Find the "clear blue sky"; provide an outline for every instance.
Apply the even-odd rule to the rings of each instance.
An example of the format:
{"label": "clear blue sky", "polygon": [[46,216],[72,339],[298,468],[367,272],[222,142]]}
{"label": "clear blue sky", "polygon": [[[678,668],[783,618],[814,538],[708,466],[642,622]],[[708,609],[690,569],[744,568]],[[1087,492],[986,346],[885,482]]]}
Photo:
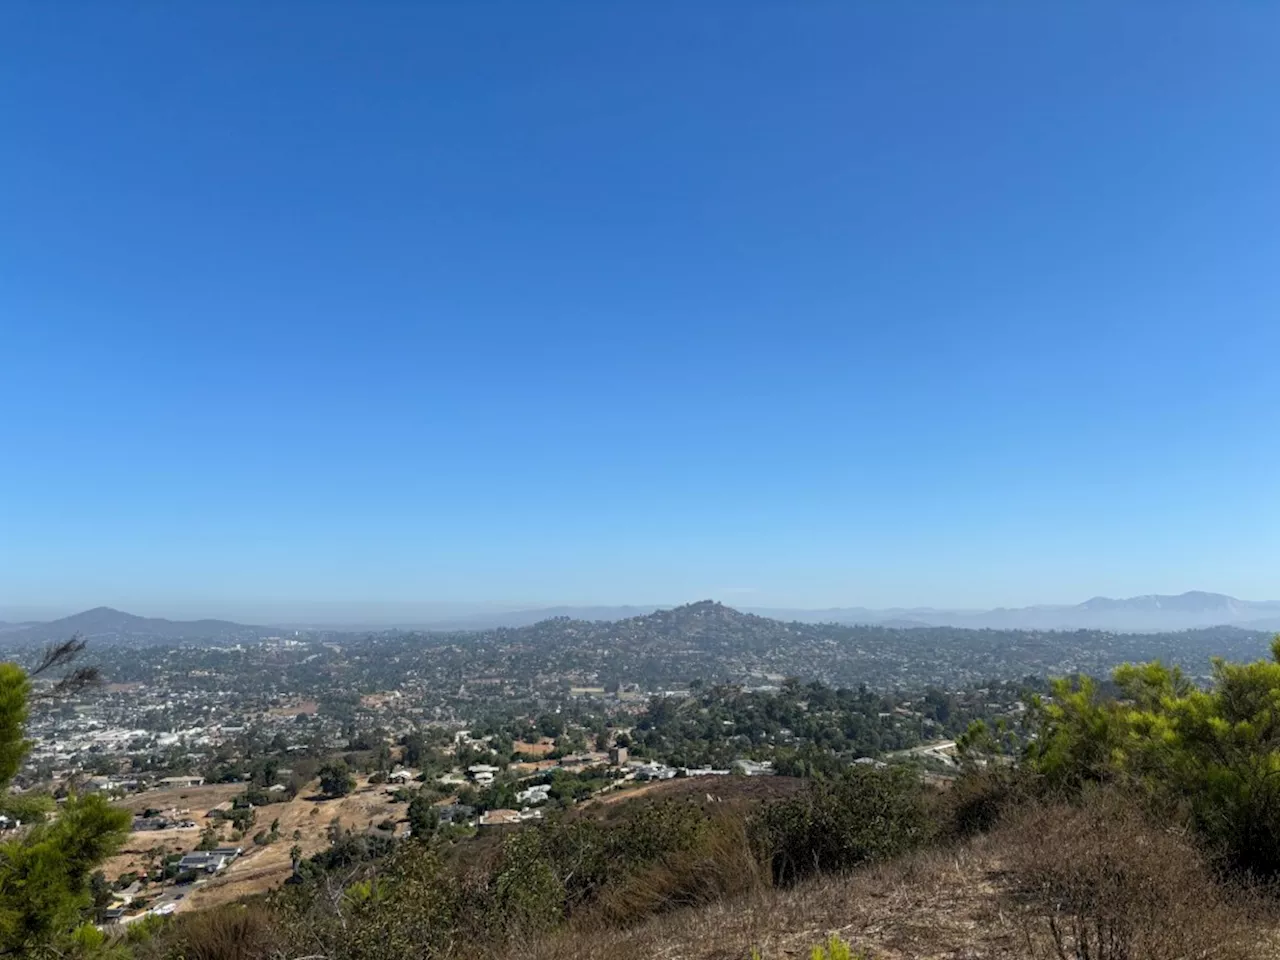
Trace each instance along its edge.
{"label": "clear blue sky", "polygon": [[1280,598],[1280,8],[1272,4],[810,4],[750,3],[46,4],[7,3],[0,33],[0,606],[67,609],[103,603],[149,613],[232,615],[348,602],[669,603],[711,596],[742,605],[1024,604],[1195,588]]}

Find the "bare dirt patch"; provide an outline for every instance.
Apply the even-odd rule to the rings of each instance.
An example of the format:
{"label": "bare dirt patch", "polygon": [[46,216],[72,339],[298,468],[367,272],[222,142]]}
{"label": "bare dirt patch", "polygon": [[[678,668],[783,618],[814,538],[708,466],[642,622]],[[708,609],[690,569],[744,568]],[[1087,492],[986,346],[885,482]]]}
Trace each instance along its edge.
{"label": "bare dirt patch", "polygon": [[[343,798],[313,799],[315,784],[289,801],[256,807],[256,822],[247,835],[235,840],[230,824],[220,825],[222,843],[241,846],[245,853],[219,875],[191,889],[178,908],[184,910],[233,901],[247,895],[265,892],[283,882],[292,873],[290,850],[296,842],[305,858],[328,847],[327,830],[336,817],[342,828],[364,832],[386,819],[396,821],[401,832],[407,806],[393,801],[386,785],[372,786],[362,777],[355,792]],[[150,808],[188,810],[197,827],[177,830],[131,832],[122,851],[104,865],[104,873],[113,880],[125,873],[141,871],[151,858],[149,851],[158,850],[158,858],[170,853],[185,853],[195,849],[211,809],[228,806],[233,797],[244,792],[244,784],[217,784],[190,788],[149,791],[129,797],[120,804],[136,814]],[[260,830],[267,830],[278,819],[279,840],[264,846],[255,845],[251,837]]]}
{"label": "bare dirt patch", "polygon": [[254,831],[269,828],[273,820],[279,819],[279,840],[265,846],[254,845],[251,839],[241,843],[246,853],[221,874],[199,887],[186,901],[187,908],[199,908],[233,901],[248,895],[261,893],[278,886],[290,876],[292,870],[290,850],[296,842],[305,858],[327,848],[329,844],[327,832],[335,817],[343,829],[361,832],[372,828],[385,819],[397,821],[397,832],[403,832],[407,805],[393,801],[386,785],[371,786],[362,778],[356,791],[346,797],[330,799],[311,799],[315,794],[305,791],[287,803],[266,805],[257,809],[258,816]]}
{"label": "bare dirt patch", "polygon": [[[139,793],[120,801],[118,805],[138,815],[149,809],[187,811],[185,815],[197,825],[193,828],[130,832],[119,854],[105,862],[102,868],[108,879],[114,880],[125,873],[142,871],[149,861],[173,853],[186,853],[197,845],[201,831],[209,822],[208,814],[212,809],[230,804],[231,798],[245,790],[242,784],[215,784],[186,788],[170,788]],[[155,858],[148,856],[148,851],[157,851]]]}
{"label": "bare dirt patch", "polygon": [[792,795],[803,787],[804,781],[796,778],[776,776],[760,777],[725,776],[707,776],[654,781],[629,785],[602,795],[594,802],[606,805],[612,805],[643,797],[651,799],[686,799],[701,801],[736,803],[779,799]]}

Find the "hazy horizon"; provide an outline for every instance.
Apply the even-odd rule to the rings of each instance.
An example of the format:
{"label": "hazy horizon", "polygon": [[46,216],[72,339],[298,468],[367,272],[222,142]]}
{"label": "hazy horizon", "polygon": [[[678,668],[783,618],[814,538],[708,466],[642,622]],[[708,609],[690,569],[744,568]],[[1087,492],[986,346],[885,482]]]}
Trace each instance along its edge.
{"label": "hazy horizon", "polygon": [[562,609],[588,610],[663,609],[708,600],[749,611],[819,613],[829,610],[910,611],[934,611],[956,613],[978,613],[1006,609],[1069,607],[1100,597],[1119,600],[1148,596],[1176,596],[1188,592],[1226,595],[1243,602],[1264,603],[1280,602],[1278,597],[1241,596],[1224,592],[1192,589],[1185,591],[1151,591],[1142,594],[1124,595],[1099,593],[1073,599],[1058,599],[1026,604],[950,605],[927,603],[881,606],[863,603],[836,603],[810,607],[758,602],[742,595],[700,596],[657,602],[624,601],[604,603],[538,602],[527,603],[427,601],[354,602],[322,601],[307,603],[263,605],[214,602],[203,606],[100,602],[66,606],[12,604],[0,602],[0,622],[56,620],[103,606],[133,615],[173,620],[217,619],[250,624],[270,625],[363,626],[443,623],[488,615]]}

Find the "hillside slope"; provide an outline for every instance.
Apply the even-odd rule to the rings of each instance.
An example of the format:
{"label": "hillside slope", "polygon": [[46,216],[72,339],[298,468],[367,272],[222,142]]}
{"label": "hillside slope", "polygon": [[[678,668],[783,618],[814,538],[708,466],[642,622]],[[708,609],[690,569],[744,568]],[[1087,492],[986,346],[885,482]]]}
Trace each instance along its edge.
{"label": "hillside slope", "polygon": [[568,933],[532,943],[502,960],[593,960],[606,956],[614,960],[748,960],[757,950],[762,960],[809,956],[810,948],[835,934],[876,960],[1026,960],[1028,955],[1021,927],[1002,907],[1008,888],[990,844],[979,843],[948,852],[927,852],[845,877],[822,877],[785,890],[768,890],[746,900],[730,901],[664,915],[632,929]]}
{"label": "hillside slope", "polygon": [[[1049,917],[1064,931],[1075,919],[1061,904],[1047,909],[1026,889],[1028,867],[1063,855],[1061,833],[1042,849],[1035,823],[1024,823],[950,847],[928,849],[844,875],[822,875],[790,888],[763,889],[750,896],[663,914],[631,929],[571,930],[495,955],[495,960],[727,960],[810,958],[812,948],[836,935],[865,960],[1031,960],[1057,957]],[[1105,925],[1119,919],[1131,953],[1106,953],[1102,956],[1170,960],[1191,956],[1221,960],[1257,960],[1275,956],[1279,941],[1275,903],[1240,894],[1237,903],[1222,903],[1197,866],[1185,860],[1175,841],[1170,862],[1115,848],[1118,836],[1066,837],[1077,853],[1083,846],[1092,857],[1075,875],[1087,900],[1104,880],[1132,871],[1148,875],[1109,891],[1118,903],[1098,903]],[[1152,874],[1167,868],[1169,876],[1162,881]]]}

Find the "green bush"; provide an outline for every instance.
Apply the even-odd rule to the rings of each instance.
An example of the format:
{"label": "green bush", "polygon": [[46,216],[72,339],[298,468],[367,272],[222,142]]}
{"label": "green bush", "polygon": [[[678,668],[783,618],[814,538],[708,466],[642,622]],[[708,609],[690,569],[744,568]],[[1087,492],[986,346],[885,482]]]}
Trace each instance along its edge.
{"label": "green bush", "polygon": [[776,883],[787,885],[813,873],[847,870],[867,862],[891,858],[923,844],[934,832],[926,805],[925,788],[915,772],[901,768],[875,769],[853,768],[837,780],[812,782],[803,794],[766,808],[761,818],[757,841]]}
{"label": "green bush", "polygon": [[1178,671],[1157,663],[1120,666],[1113,676],[1121,694],[1117,700],[1103,696],[1098,685],[1088,680],[1055,682],[1052,700],[1034,705],[1040,729],[1026,752],[1025,766],[1049,788],[1073,797],[1090,784],[1110,784],[1139,797],[1165,817],[1184,817],[1213,852],[1244,873],[1273,876],[1280,873],[1280,636],[1272,645],[1273,658],[1242,665],[1215,660],[1211,688],[1198,690]]}

